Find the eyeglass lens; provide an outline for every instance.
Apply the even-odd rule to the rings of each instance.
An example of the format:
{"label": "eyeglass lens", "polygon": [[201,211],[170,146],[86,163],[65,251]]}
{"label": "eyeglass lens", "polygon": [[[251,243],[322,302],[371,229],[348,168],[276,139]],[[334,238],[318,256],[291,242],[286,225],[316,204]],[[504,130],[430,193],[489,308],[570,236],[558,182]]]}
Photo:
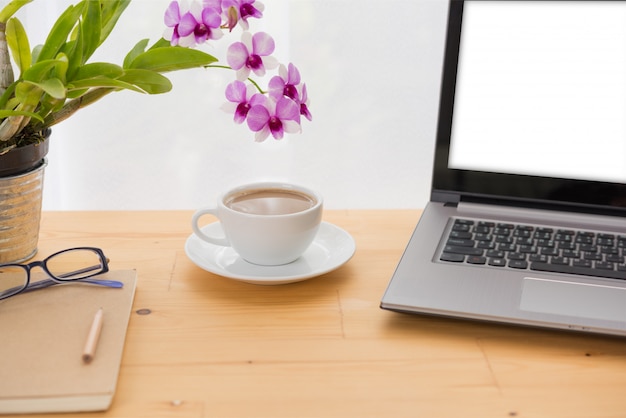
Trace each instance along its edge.
{"label": "eyeglass lens", "polygon": [[[57,280],[64,281],[78,280],[90,277],[103,271],[104,269],[104,263],[101,255],[95,250],[88,248],[79,248],[60,252],[51,256],[44,261],[44,265],[52,277]],[[29,281],[28,276],[28,267],[21,265],[9,265],[7,266],[0,266],[0,299],[21,292],[26,286]],[[31,272],[29,288],[40,281],[48,279],[48,275],[40,269],[34,268]]]}
{"label": "eyeglass lens", "polygon": [[0,297],[10,296],[23,290],[27,283],[28,278],[26,269],[20,266],[6,266],[4,267],[0,267]]}
{"label": "eyeglass lens", "polygon": [[64,251],[56,254],[46,259],[45,264],[49,272],[56,278],[62,280],[76,280],[92,276],[104,268],[102,259],[99,253],[94,250],[84,248]]}

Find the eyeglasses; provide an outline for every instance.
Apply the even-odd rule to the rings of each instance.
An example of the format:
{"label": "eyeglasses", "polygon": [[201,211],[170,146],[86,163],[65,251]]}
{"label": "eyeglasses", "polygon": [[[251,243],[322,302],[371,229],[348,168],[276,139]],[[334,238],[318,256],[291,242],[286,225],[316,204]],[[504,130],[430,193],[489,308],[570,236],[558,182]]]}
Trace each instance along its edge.
{"label": "eyeglasses", "polygon": [[[108,260],[101,249],[92,247],[78,247],[60,251],[41,261],[37,261],[25,264],[0,264],[0,300],[13,296],[20,293],[43,288],[58,284],[77,282],[119,288],[124,286],[122,282],[111,280],[90,279],[93,277],[109,271]],[[35,267],[39,267],[44,271],[45,275],[30,272]]]}

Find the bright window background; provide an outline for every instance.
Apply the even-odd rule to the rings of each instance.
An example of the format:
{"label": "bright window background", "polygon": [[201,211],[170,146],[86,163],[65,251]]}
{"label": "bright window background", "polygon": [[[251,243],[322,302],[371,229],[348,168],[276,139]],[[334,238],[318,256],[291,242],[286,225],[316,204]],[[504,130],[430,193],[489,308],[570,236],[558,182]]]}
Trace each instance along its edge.
{"label": "bright window background", "polygon": [[[171,75],[174,91],[159,97],[126,92],[113,93],[54,128],[45,181],[44,210],[191,209],[212,203],[221,190],[243,182],[267,179],[289,180],[316,188],[324,195],[327,208],[421,208],[428,199],[447,6],[444,0],[265,0],[265,17],[255,29],[268,31],[276,40],[278,59],[297,63],[308,87],[314,121],[304,124],[304,134],[289,136],[279,142],[255,143],[249,129],[234,124],[220,109],[225,86],[232,80],[230,72],[219,70],[195,70]],[[158,39],[163,32],[163,13],[170,0],[133,0],[114,32],[94,59],[121,63],[125,54],[140,38]],[[39,44],[58,15],[74,0],[35,0],[19,13],[33,44]],[[202,49],[223,58],[227,42],[221,42],[218,48]]]}

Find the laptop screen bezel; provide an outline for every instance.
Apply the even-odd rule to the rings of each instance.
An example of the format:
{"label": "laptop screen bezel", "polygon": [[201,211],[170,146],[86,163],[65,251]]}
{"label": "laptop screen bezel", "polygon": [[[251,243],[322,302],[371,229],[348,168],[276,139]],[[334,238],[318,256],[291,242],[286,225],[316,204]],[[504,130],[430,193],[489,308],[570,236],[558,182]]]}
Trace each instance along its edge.
{"label": "laptop screen bezel", "polygon": [[[534,206],[545,208],[569,209],[626,216],[626,184],[536,176],[475,171],[450,168],[448,159],[450,152],[455,92],[460,48],[463,12],[465,2],[470,0],[450,0],[447,33],[444,55],[432,185],[431,200],[449,202],[472,201]],[[538,0],[523,0],[536,2]]]}

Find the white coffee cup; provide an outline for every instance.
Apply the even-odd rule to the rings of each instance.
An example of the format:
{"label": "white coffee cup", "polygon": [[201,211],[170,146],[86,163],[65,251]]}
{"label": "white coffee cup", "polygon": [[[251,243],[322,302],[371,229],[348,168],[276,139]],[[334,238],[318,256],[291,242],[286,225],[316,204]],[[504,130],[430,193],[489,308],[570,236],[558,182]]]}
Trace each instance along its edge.
{"label": "white coffee cup", "polygon": [[[202,208],[195,212],[192,218],[192,228],[195,235],[206,242],[216,245],[231,247],[245,260],[251,263],[266,266],[287,264],[298,259],[312,243],[318,231],[322,216],[323,201],[321,196],[313,190],[293,184],[277,182],[260,182],[237,187],[225,193],[218,199],[217,206]],[[225,236],[210,236],[200,229],[199,220],[205,215],[212,215],[218,218]]]}

